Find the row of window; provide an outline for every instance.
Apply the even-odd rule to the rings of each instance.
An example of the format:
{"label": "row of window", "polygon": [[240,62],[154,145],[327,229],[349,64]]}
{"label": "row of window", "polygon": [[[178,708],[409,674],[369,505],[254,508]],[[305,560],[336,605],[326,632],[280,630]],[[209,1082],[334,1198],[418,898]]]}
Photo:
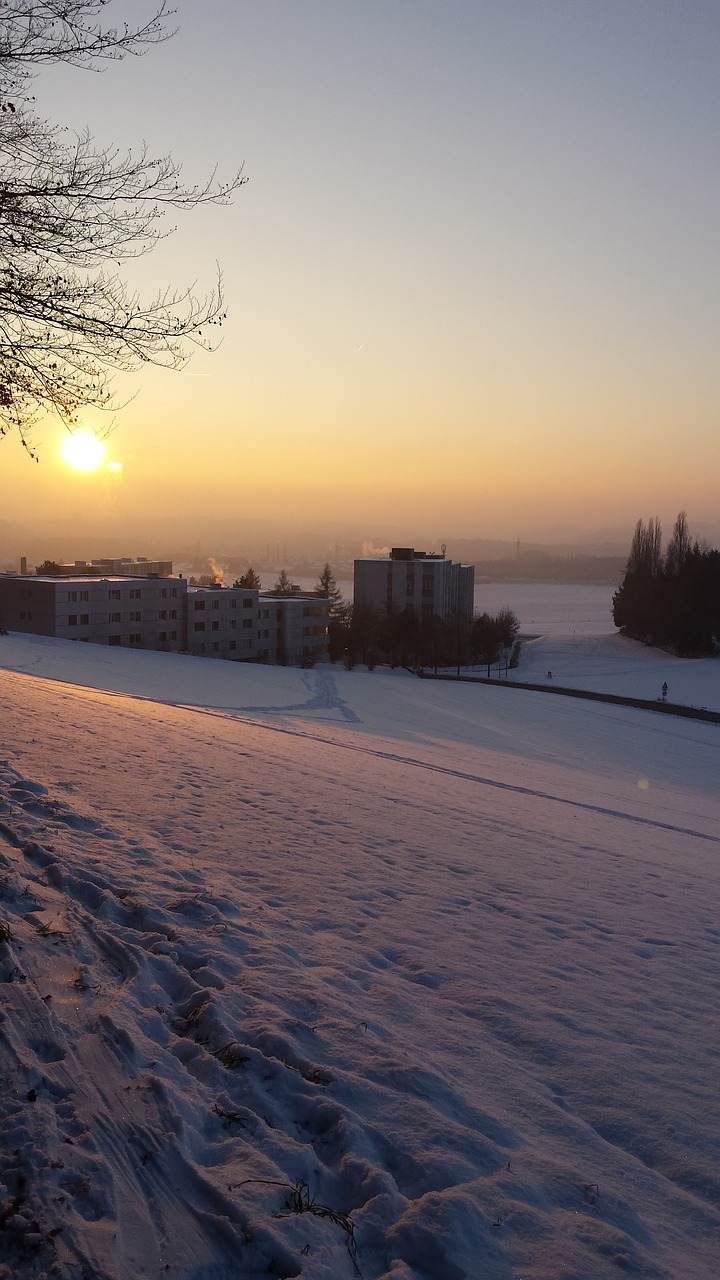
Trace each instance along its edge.
{"label": "row of window", "polygon": [[[143,637],[141,633],[131,633],[127,638],[127,644],[132,647],[142,647],[143,641]],[[162,643],[173,642],[177,642],[177,631],[168,632],[159,632],[158,641]],[[108,639],[109,646],[118,647],[123,644],[123,636],[116,634],[111,634]]]}
{"label": "row of window", "polygon": [[[68,626],[89,625],[89,614],[78,615],[68,615]],[[177,610],[160,610],[158,616],[160,620],[177,620]],[[142,622],[142,612],[138,610],[128,612],[128,622]],[[120,623],[124,620],[121,612],[113,612],[108,615],[109,623]],[[31,620],[33,615],[20,612],[20,620]]]}
{"label": "row of window", "polygon": [[[220,652],[221,647],[219,642],[213,642],[207,646],[205,643],[196,643],[192,649],[193,654],[197,656],[202,656],[207,652],[216,653]],[[248,640],[242,641],[230,640],[228,647],[229,651],[235,651],[245,649],[252,649],[252,641]],[[264,650],[264,656],[268,657],[268,651]]]}
{"label": "row of window", "polygon": [[[164,599],[171,598],[177,598],[178,592],[177,587],[160,589],[159,594],[160,598]],[[109,589],[108,596],[109,600],[122,600],[122,590],[117,588]],[[129,588],[128,595],[128,599],[142,599],[142,588]],[[78,600],[78,594],[81,600],[88,600],[88,591],[83,592],[69,592],[69,600]]]}
{"label": "row of window", "polygon": [[[196,621],[193,629],[197,632],[204,632],[206,629],[206,625],[205,621]],[[253,618],[248,618],[242,620],[242,627],[245,631],[253,628]],[[220,621],[214,620],[207,625],[207,629],[214,631],[220,630]],[[232,619],[229,623],[229,629],[236,630],[237,628],[236,620]],[[265,635],[270,633],[266,630]]]}
{"label": "row of window", "polygon": [[[194,611],[205,611],[207,603],[206,598],[196,598],[194,602]],[[243,608],[252,608],[255,600],[251,597],[245,597],[243,600]],[[219,610],[220,606],[220,599],[210,599],[210,608],[213,610]],[[237,608],[237,598],[233,596],[224,598],[229,600],[229,606],[232,610]]]}
{"label": "row of window", "polygon": [[[423,593],[432,592],[434,588],[434,578],[432,574],[423,574],[421,580],[421,585]],[[406,593],[413,596],[415,589],[415,578],[414,574],[408,573],[406,576]]]}

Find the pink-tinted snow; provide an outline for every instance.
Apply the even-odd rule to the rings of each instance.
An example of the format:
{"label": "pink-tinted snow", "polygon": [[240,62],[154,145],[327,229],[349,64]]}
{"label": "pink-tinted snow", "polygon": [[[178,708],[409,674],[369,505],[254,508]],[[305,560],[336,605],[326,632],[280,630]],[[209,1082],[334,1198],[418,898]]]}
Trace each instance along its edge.
{"label": "pink-tinted snow", "polygon": [[[229,1280],[263,1275],[318,1280],[598,1280],[628,1274],[651,1280],[712,1280],[720,1253],[719,998],[720,726],[523,691],[419,681],[404,673],[280,670],[10,636],[1,639],[0,942],[0,1274],[21,1278]],[[635,649],[611,637],[551,642],[568,673],[631,683]],[[715,667],[683,665],[689,702],[717,705]],[[655,686],[670,678],[665,656],[644,652]]]}

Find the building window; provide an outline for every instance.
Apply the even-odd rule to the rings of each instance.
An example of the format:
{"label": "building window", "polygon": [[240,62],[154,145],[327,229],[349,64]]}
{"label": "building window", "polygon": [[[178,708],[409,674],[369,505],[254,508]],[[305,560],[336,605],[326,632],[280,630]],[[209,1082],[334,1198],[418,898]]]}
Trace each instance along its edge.
{"label": "building window", "polygon": [[133,589],[131,588],[129,592],[129,599],[139,599],[142,597],[142,593],[141,589],[137,588]]}
{"label": "building window", "polygon": [[237,600],[233,597],[230,601],[230,608],[232,609],[236,609],[237,605]]}
{"label": "building window", "polygon": [[243,608],[252,608],[253,604],[253,600],[250,596],[243,599]]}
{"label": "building window", "polygon": [[219,650],[219,642],[214,642],[212,645],[212,651],[214,652],[218,652]]}
{"label": "building window", "polygon": [[142,634],[134,633],[129,636],[129,645],[136,647],[140,647],[142,643]]}
{"label": "building window", "polygon": [[77,615],[69,615],[68,620],[68,626],[77,626]]}
{"label": "building window", "polygon": [[110,614],[109,619],[110,623],[120,623],[122,620],[122,614],[117,612]]}
{"label": "building window", "polygon": [[167,610],[162,610],[160,611],[159,612],[159,619],[162,620],[166,620],[167,618]]}
{"label": "building window", "polygon": [[205,611],[205,600],[195,600],[194,605],[194,609],[197,611]]}
{"label": "building window", "polygon": [[178,593],[176,588],[171,588],[170,591],[170,596],[174,598],[176,598]]}
{"label": "building window", "polygon": [[220,606],[220,601],[216,599],[211,602],[211,606],[213,610],[218,610]]}
{"label": "building window", "polygon": [[109,600],[121,600],[121,591],[118,589],[114,589],[109,591]]}
{"label": "building window", "polygon": [[158,637],[159,641],[159,642],[163,643],[167,641],[167,632],[162,631],[164,632],[160,632]]}
{"label": "building window", "polygon": [[89,614],[81,614],[79,620],[81,625],[89,625]]}
{"label": "building window", "polygon": [[171,641],[176,641],[177,639],[177,631],[173,631],[169,633],[170,642]]}
{"label": "building window", "polygon": [[177,619],[177,610],[170,610],[169,613],[169,618],[172,619]]}
{"label": "building window", "polygon": [[130,611],[129,618],[130,622],[140,622],[142,619],[142,615],[140,611]]}
{"label": "building window", "polygon": [[229,648],[231,651],[236,649],[236,641],[232,639],[229,643]]}
{"label": "building window", "polygon": [[217,632],[219,629],[219,621],[214,620],[211,624],[211,630]]}
{"label": "building window", "polygon": [[109,635],[109,646],[121,646],[121,635]]}
{"label": "building window", "polygon": [[79,593],[79,598],[81,602],[89,602],[89,592],[86,590]]}
{"label": "building window", "polygon": [[237,626],[236,620],[232,619],[230,622],[230,629],[235,630]]}
{"label": "building window", "polygon": [[243,629],[251,629],[253,625],[253,620],[249,618],[247,619],[243,619]]}
{"label": "building window", "polygon": [[168,598],[167,597],[167,588],[161,588],[160,591],[160,597],[164,599]]}
{"label": "building window", "polygon": [[68,594],[68,600],[72,602],[77,602],[78,598],[78,591],[70,591]]}
{"label": "building window", "polygon": [[205,623],[202,621],[198,622],[195,622],[194,627],[195,632],[204,632],[205,628]]}

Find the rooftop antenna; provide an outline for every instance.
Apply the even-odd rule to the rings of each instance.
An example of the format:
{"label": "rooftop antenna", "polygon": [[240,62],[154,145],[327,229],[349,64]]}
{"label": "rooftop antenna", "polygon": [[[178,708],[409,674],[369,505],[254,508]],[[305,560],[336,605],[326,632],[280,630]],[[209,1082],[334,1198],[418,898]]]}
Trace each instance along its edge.
{"label": "rooftop antenna", "polygon": [[441,550],[443,558],[445,557],[446,553],[446,544],[444,541],[441,545]]}

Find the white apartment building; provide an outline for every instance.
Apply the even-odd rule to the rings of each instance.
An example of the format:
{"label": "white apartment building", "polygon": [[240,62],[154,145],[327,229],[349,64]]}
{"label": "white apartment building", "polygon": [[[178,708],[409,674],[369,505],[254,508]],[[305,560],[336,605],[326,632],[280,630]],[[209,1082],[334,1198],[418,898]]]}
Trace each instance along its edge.
{"label": "white apartment building", "polygon": [[240,660],[264,661],[280,665],[312,662],[327,659],[329,646],[328,635],[330,601],[314,596],[264,594],[255,589],[229,588],[216,584],[209,586],[189,586],[187,593],[188,636],[187,649],[191,654]]}
{"label": "white apartment building", "polygon": [[443,553],[432,553],[417,551],[413,548],[393,548],[389,557],[355,560],[354,565],[354,601],[388,613],[398,613],[409,610],[423,620],[435,616],[447,621],[456,613],[472,619],[474,608],[474,566],[448,561]]}
{"label": "white apartment building", "polygon": [[193,655],[241,660],[255,660],[259,655],[258,637],[259,625],[258,590],[229,588],[216,584],[211,586],[188,586],[187,591],[187,651]]}
{"label": "white apartment building", "polygon": [[185,649],[187,581],[181,578],[102,576],[83,575],[62,577],[5,574],[0,576],[0,624],[9,630],[113,646],[180,651]]}
{"label": "white apartment building", "polygon": [[264,595],[252,589],[189,585],[184,577],[94,576],[84,573],[66,577],[0,574],[0,625],[8,630],[112,646],[192,653],[197,656],[286,664],[310,663],[327,659],[330,602],[321,597]]}
{"label": "white apartment building", "polygon": [[94,559],[89,562],[81,560],[70,563],[57,565],[56,572],[63,576],[99,576],[111,574],[126,576],[172,576],[173,568],[172,561],[149,560],[146,556],[135,559],[128,557]]}

